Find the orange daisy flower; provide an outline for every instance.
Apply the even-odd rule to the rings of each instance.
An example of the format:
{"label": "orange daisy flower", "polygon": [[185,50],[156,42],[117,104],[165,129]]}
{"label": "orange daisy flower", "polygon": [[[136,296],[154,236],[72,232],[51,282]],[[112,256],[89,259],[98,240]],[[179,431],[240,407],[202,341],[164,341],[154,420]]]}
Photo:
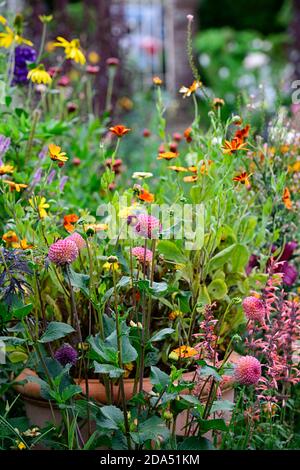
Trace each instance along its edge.
{"label": "orange daisy flower", "polygon": [[188,171],[187,168],[180,166],[168,166],[167,168],[176,172],[186,172]]}
{"label": "orange daisy flower", "polygon": [[28,185],[14,182],[12,181],[7,180],[3,180],[3,182],[9,185],[10,192],[11,191],[15,191],[20,192],[22,188],[23,189],[24,189],[28,187]]}
{"label": "orange daisy flower", "polygon": [[14,172],[14,167],[10,165],[0,165],[0,174],[1,176],[6,174],[10,174]]}
{"label": "orange daisy flower", "polygon": [[282,200],[285,206],[288,210],[291,210],[292,208],[292,203],[290,191],[287,186],[284,190],[283,197],[282,195]]}
{"label": "orange daisy flower", "polygon": [[198,177],[197,175],[189,175],[191,176],[187,176],[183,178],[184,183],[185,182],[192,183],[197,181]]}
{"label": "orange daisy flower", "polygon": [[248,124],[242,129],[236,131],[235,134],[234,138],[239,140],[243,142],[248,136],[249,135],[250,125]]}
{"label": "orange daisy flower", "polygon": [[189,97],[194,93],[196,92],[198,88],[202,86],[202,83],[198,81],[195,80],[189,87],[182,86],[178,92],[183,94],[183,98]]}
{"label": "orange daisy flower", "polygon": [[167,151],[169,152],[160,152],[158,157],[156,158],[159,160],[163,159],[168,160],[170,160],[175,158],[180,154],[177,152]]}
{"label": "orange daisy flower", "polygon": [[197,173],[198,169],[196,166],[189,166],[188,168],[188,172],[189,171],[193,173]]}
{"label": "orange daisy flower", "polygon": [[[199,354],[197,350],[196,349],[189,346],[180,346],[180,347],[173,350],[172,349],[171,356],[171,357],[178,360],[180,358],[188,358],[193,357]],[[177,359],[176,357],[177,355]]]}
{"label": "orange daisy flower", "polygon": [[150,202],[150,203],[154,201],[154,195],[139,185],[135,185],[133,189],[138,199],[139,199],[146,202]]}
{"label": "orange daisy flower", "polygon": [[127,134],[127,133],[131,131],[131,129],[126,127],[125,126],[120,124],[121,125],[116,125],[112,127],[109,128],[110,132],[111,132],[116,135],[116,136],[120,138]]}
{"label": "orange daisy flower", "polygon": [[64,216],[64,228],[70,233],[74,231],[75,229],[74,225],[79,219],[79,217],[75,214],[69,214]]}
{"label": "orange daisy flower", "polygon": [[251,185],[249,179],[249,178],[251,175],[252,174],[247,174],[247,172],[242,172],[242,173],[234,177],[233,180],[234,181],[241,182],[239,183],[245,184],[246,187],[250,187]]}
{"label": "orange daisy flower", "polygon": [[63,163],[67,161],[68,159],[65,152],[61,152],[61,147],[51,143],[48,147],[50,155],[51,160],[61,162]]}
{"label": "orange daisy flower", "polygon": [[19,239],[17,235],[14,231],[10,230],[9,231],[4,234],[3,233],[2,240],[5,241],[6,245],[10,247],[16,248],[16,246],[18,243]]}
{"label": "orange daisy flower", "polygon": [[222,145],[223,153],[223,154],[227,154],[231,155],[235,153],[240,150],[245,151],[249,150],[246,147],[247,144],[237,139],[233,139],[232,141],[225,140],[225,142],[223,146]]}

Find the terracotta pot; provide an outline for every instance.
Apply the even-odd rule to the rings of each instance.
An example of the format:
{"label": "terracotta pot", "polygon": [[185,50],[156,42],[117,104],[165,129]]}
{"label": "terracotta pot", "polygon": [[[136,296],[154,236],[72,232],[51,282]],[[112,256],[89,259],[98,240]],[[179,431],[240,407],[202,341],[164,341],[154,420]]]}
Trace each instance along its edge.
{"label": "terracotta pot", "polygon": [[[40,384],[29,381],[23,385],[14,385],[15,390],[23,396],[27,416],[31,424],[43,427],[47,421],[55,424],[59,424],[61,420],[60,412],[54,403],[51,403],[41,397]],[[105,386],[100,383],[98,379],[89,379],[89,397],[102,404],[107,404]],[[234,401],[234,393],[231,376],[224,376],[221,384],[222,396],[224,400]],[[176,423],[176,431],[177,435],[184,435],[184,428],[187,418],[187,412],[185,411],[178,416]],[[125,396],[128,401],[133,397],[134,379],[124,379]],[[33,376],[38,377],[37,373],[31,369],[25,368],[15,381],[23,381]],[[119,385],[114,385],[112,391],[114,404],[120,404]],[[149,377],[143,379],[143,390],[148,393],[153,389]],[[193,381],[195,377],[195,372],[188,372],[183,374],[184,381]],[[83,394],[86,394],[86,385],[84,380],[75,379],[76,383],[80,385]],[[241,357],[236,353],[231,353],[230,362],[234,363]],[[220,414],[226,421],[230,419],[231,414],[229,412]],[[203,390],[203,401],[206,401],[209,385]]]}

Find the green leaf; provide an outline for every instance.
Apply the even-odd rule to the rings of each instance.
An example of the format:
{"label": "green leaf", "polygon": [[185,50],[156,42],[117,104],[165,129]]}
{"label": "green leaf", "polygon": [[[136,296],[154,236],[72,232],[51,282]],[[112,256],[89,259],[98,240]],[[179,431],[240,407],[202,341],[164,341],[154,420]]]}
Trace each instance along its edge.
{"label": "green leaf", "polygon": [[12,363],[25,362],[28,360],[28,355],[25,353],[21,351],[14,351],[10,353],[9,352],[8,357],[9,359]]}
{"label": "green leaf", "polygon": [[44,343],[46,343],[62,338],[75,331],[74,328],[69,325],[65,323],[59,322],[51,322],[48,326],[45,332],[40,339],[39,342]]}
{"label": "green leaf", "polygon": [[87,296],[89,296],[89,279],[90,279],[89,275],[77,273],[70,268],[69,269],[69,275],[71,284],[73,288],[75,288],[79,289]]}
{"label": "green leaf", "polygon": [[122,426],[124,422],[124,416],[121,410],[115,406],[113,405],[109,405],[107,406],[103,406],[100,410],[102,417],[97,419],[97,424],[104,428],[112,430],[116,430],[121,429]]}
{"label": "green leaf", "polygon": [[234,244],[233,244],[221,251],[211,258],[210,262],[209,263],[209,271],[213,271],[217,269],[219,269],[231,258],[232,254],[235,249],[236,245]]}
{"label": "green leaf", "polygon": [[203,437],[188,437],[187,439],[183,439],[185,440],[179,445],[178,450],[210,450],[214,449],[214,447],[211,442],[207,439]]}
{"label": "green leaf", "polygon": [[220,300],[224,298],[228,291],[226,283],[221,279],[214,279],[208,286],[208,293],[209,293],[212,300]]}
{"label": "green leaf", "polygon": [[167,240],[160,240],[158,244],[157,249],[160,254],[164,255],[165,259],[171,261],[172,261],[178,264],[186,263],[187,259],[184,254],[178,247],[174,242]]}
{"label": "green leaf", "polygon": [[164,328],[156,333],[150,338],[150,342],[155,342],[160,341],[164,339],[168,336],[172,334],[175,330],[171,328]]}
{"label": "green leaf", "polygon": [[94,371],[95,373],[104,374],[108,374],[110,378],[117,378],[121,377],[124,373],[124,370],[114,366],[110,364],[101,364],[95,361],[94,362]]}
{"label": "green leaf", "polygon": [[234,407],[234,403],[228,400],[217,400],[213,402],[211,410],[211,413],[222,411],[231,411]]}
{"label": "green leaf", "polygon": [[200,368],[200,376],[203,377],[207,377],[211,376],[215,378],[215,380],[219,382],[222,378],[221,377],[218,373],[214,367],[211,367],[206,365]]}
{"label": "green leaf", "polygon": [[64,389],[61,395],[63,401],[65,402],[72,398],[74,396],[83,392],[80,386],[74,385],[72,385],[74,384],[70,385]]}
{"label": "green leaf", "polygon": [[157,416],[153,416],[147,420],[139,425],[138,431],[130,433],[133,440],[136,444],[142,444],[148,441],[157,440],[159,436],[163,438],[163,440],[167,440],[170,434],[169,430],[166,426],[163,420]]}
{"label": "green leaf", "polygon": [[210,419],[206,420],[197,420],[199,421],[201,433],[205,433],[210,430],[216,430],[225,431],[227,430],[227,426],[224,420],[225,419]]}
{"label": "green leaf", "polygon": [[245,267],[246,267],[249,257],[249,252],[247,248],[244,245],[240,244],[236,244],[233,255],[232,256],[231,262],[232,268],[232,272],[244,272]]}
{"label": "green leaf", "polygon": [[32,311],[33,305],[31,303],[24,306],[18,308],[13,310],[13,316],[21,320],[22,319],[26,316]]}
{"label": "green leaf", "polygon": [[158,386],[162,389],[166,389],[171,382],[169,375],[162,371],[158,368],[156,366],[152,366],[151,368],[150,377],[150,381],[153,386]]}

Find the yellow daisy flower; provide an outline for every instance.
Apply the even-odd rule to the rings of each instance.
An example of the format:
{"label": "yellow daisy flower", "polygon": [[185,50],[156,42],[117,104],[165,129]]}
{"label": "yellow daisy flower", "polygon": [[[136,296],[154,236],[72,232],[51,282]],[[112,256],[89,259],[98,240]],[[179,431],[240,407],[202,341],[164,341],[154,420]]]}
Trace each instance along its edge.
{"label": "yellow daisy flower", "polygon": [[40,218],[42,219],[48,216],[46,209],[47,209],[51,206],[47,202],[45,197],[35,197],[29,200],[30,205],[38,212]]}
{"label": "yellow daisy flower", "polygon": [[14,182],[9,180],[3,180],[3,182],[9,185],[10,191],[14,191],[20,192],[22,188],[23,189],[24,189],[28,187],[28,185]]}
{"label": "yellow daisy flower", "polygon": [[52,79],[49,73],[45,70],[44,65],[40,64],[39,66],[32,69],[28,72],[27,78],[31,80],[34,83],[43,84],[47,85],[51,83]]}
{"label": "yellow daisy flower", "polygon": [[18,44],[25,44],[32,47],[33,43],[31,41],[24,38],[17,34],[8,26],[5,27],[5,32],[1,32],[0,35],[0,47],[9,48],[10,48],[13,43],[15,42]]}
{"label": "yellow daisy flower", "polygon": [[6,17],[5,19],[1,14],[0,16],[0,23],[4,25],[7,23]]}
{"label": "yellow daisy flower", "polygon": [[66,162],[68,159],[65,152],[61,152],[61,147],[54,144],[49,144],[48,148],[49,150],[51,160],[56,161],[62,162]]}
{"label": "yellow daisy flower", "polygon": [[66,59],[70,59],[75,61],[76,63],[80,63],[81,65],[85,65],[86,59],[83,53],[80,48],[80,42],[78,39],[74,39],[70,41],[68,41],[62,37],[60,37],[60,36],[55,39],[59,42],[54,43],[55,48],[56,47],[63,47],[65,52],[66,58]]}
{"label": "yellow daisy flower", "polygon": [[195,93],[198,88],[203,84],[199,83],[201,82],[195,81],[188,87],[182,86],[178,92],[183,94],[183,98],[189,97],[193,94],[191,93]]}
{"label": "yellow daisy flower", "polygon": [[13,173],[14,169],[14,167],[10,165],[0,165],[0,175],[10,174]]}

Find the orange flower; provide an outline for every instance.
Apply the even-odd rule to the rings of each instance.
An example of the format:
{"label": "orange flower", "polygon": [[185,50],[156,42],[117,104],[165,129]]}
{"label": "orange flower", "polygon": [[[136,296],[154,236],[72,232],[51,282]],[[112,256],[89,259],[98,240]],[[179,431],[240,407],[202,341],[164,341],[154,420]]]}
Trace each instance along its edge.
{"label": "orange flower", "polygon": [[282,200],[285,206],[288,210],[290,210],[292,209],[292,205],[291,196],[289,189],[286,187],[284,190],[283,197],[282,195]]}
{"label": "orange flower", "polygon": [[75,214],[69,214],[64,216],[64,227],[69,233],[74,231],[75,228],[74,225],[79,219],[79,217]]}
{"label": "orange flower", "polygon": [[167,168],[176,172],[186,172],[188,171],[185,167],[179,166],[168,166]]}
{"label": "orange flower", "polygon": [[185,138],[187,143],[190,143],[192,140],[191,134],[192,130],[191,126],[190,128],[189,126],[184,132],[184,136]]}
{"label": "orange flower", "polygon": [[239,150],[247,151],[248,149],[244,146],[248,145],[237,139],[233,139],[232,141],[225,140],[225,142],[223,146],[222,145],[223,153],[224,154],[229,154],[231,155],[235,153]]}
{"label": "orange flower", "polygon": [[2,240],[5,241],[6,245],[10,247],[16,248],[18,244],[19,239],[15,232],[11,230],[7,231],[2,237]]}
{"label": "orange flower", "polygon": [[244,140],[248,137],[250,128],[250,125],[248,124],[243,128],[239,130],[236,131],[235,134],[234,138],[240,140],[238,141],[244,142]]}
{"label": "orange flower", "polygon": [[150,203],[154,201],[154,195],[149,192],[145,189],[143,188],[139,185],[135,185],[133,189],[138,199],[139,199],[146,202],[150,202]]}
{"label": "orange flower", "polygon": [[247,172],[242,172],[242,173],[234,177],[233,180],[234,181],[241,182],[239,183],[245,184],[245,186],[249,188],[251,185],[249,180],[250,174],[248,176]]}
{"label": "orange flower", "polygon": [[189,175],[191,176],[187,176],[183,178],[184,183],[185,182],[192,183],[197,181],[198,177],[197,175]]}
{"label": "orange flower", "polygon": [[156,158],[159,160],[163,159],[168,160],[170,160],[175,158],[180,154],[177,152],[167,151],[169,152],[160,152],[158,157]]}
{"label": "orange flower", "polygon": [[189,87],[182,86],[179,91],[179,93],[182,93],[184,98],[191,96],[191,94],[196,92],[198,88],[202,86],[202,83],[198,81],[195,80]]}
{"label": "orange flower", "polygon": [[189,346],[180,346],[179,348],[172,350],[172,351],[169,357],[173,359],[177,360],[180,358],[189,358],[198,355],[198,351],[196,349]]}
{"label": "orange flower", "polygon": [[51,143],[48,147],[50,155],[51,160],[61,162],[63,163],[67,161],[68,159],[65,152],[61,152],[61,147]]}
{"label": "orange flower", "polygon": [[160,77],[156,76],[154,76],[152,80],[154,85],[159,86],[161,86],[163,83],[162,79]]}
{"label": "orange flower", "polygon": [[14,169],[14,167],[10,165],[0,165],[0,175],[10,174],[13,173]]}
{"label": "orange flower", "polygon": [[112,127],[109,128],[110,131],[118,137],[120,138],[127,134],[127,133],[131,131],[131,129],[126,127],[125,126],[120,124],[121,125],[116,125]]}
{"label": "orange flower", "polygon": [[188,171],[189,171],[193,173],[197,173],[198,169],[196,166],[190,166],[189,168],[188,166]]}
{"label": "orange flower", "polygon": [[20,192],[22,188],[23,189],[24,189],[28,187],[28,185],[14,182],[12,181],[7,180],[3,180],[3,182],[9,185],[10,191],[14,191]]}
{"label": "orange flower", "polygon": [[200,168],[200,172],[203,176],[203,174],[207,174],[208,172],[208,165],[209,167],[212,163],[212,160],[208,160],[207,163],[203,163]]}
{"label": "orange flower", "polygon": [[33,248],[33,245],[29,245],[27,242],[26,238],[20,240],[19,248],[22,248],[20,249],[25,250]]}
{"label": "orange flower", "polygon": [[214,108],[218,108],[223,106],[225,105],[225,101],[221,98],[214,98],[213,102],[213,106]]}

